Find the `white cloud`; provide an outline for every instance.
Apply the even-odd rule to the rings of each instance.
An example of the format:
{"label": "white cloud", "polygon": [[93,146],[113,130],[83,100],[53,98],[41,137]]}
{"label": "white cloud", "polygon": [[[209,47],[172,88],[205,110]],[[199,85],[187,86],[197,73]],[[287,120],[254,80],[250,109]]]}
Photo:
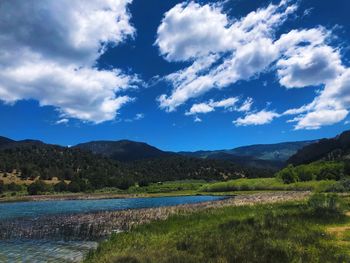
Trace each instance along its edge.
{"label": "white cloud", "polygon": [[214,107],[209,104],[203,103],[198,103],[200,104],[195,104],[191,107],[190,111],[185,113],[187,115],[192,115],[200,113],[207,113],[211,112],[215,110]]}
{"label": "white cloud", "polygon": [[230,98],[224,99],[219,101],[215,101],[211,100],[209,102],[205,103],[194,104],[189,111],[184,114],[187,115],[193,115],[201,113],[207,113],[211,112],[215,110],[215,108],[221,108],[234,110],[233,109],[234,105],[240,100],[236,97],[232,97]]}
{"label": "white cloud", "polygon": [[246,112],[250,111],[253,104],[253,99],[249,97],[242,103],[242,104],[238,109],[237,107],[237,111],[242,112]]}
{"label": "white cloud", "polygon": [[[315,86],[323,84],[330,80],[334,79],[340,75],[344,70],[341,61],[339,51],[325,44],[327,33],[323,28],[309,30],[314,35],[310,35],[307,30],[299,31],[293,31],[281,37],[278,44],[289,41],[283,45],[293,44],[287,48],[283,58],[280,59],[277,63],[279,81],[281,85],[290,88],[299,88],[309,86]],[[308,33],[308,35],[311,39],[306,38]],[[310,43],[305,46],[305,42]],[[297,44],[303,44],[300,46]]]}
{"label": "white cloud", "polygon": [[231,36],[228,37],[227,31],[228,19],[226,15],[222,13],[220,7],[213,5],[206,5],[202,6],[194,2],[178,4],[165,13],[163,20],[157,31],[158,36],[155,44],[158,45],[161,53],[168,61],[182,61],[207,55],[213,52],[220,52],[228,49],[231,41]]}
{"label": "white cloud", "polygon": [[295,11],[297,5],[288,5],[287,1],[282,1],[280,5],[271,4],[266,7],[250,13],[245,17],[231,22],[218,5],[200,5],[192,2],[177,5],[166,13],[159,28],[156,42],[162,55],[169,61],[193,61],[193,65],[174,73],[165,78],[174,87],[171,95],[164,94],[159,97],[160,107],[168,111],[173,111],[189,99],[197,97],[214,88],[221,89],[240,80],[247,80],[268,69],[269,65],[279,57],[279,50],[274,44],[274,34],[276,29],[286,20],[287,16]]}
{"label": "white cloud", "polygon": [[194,122],[202,122],[202,119],[197,116],[196,116],[194,120]]}
{"label": "white cloud", "polygon": [[[283,0],[278,4],[272,4],[254,11],[239,19],[234,19],[227,16],[218,4],[196,4],[192,2],[179,4],[165,14],[158,31],[156,43],[165,59],[169,61],[181,61],[193,63],[189,66],[163,78],[172,84],[173,89],[169,95],[163,94],[159,97],[160,107],[168,111],[172,111],[189,100],[200,96],[213,89],[221,89],[242,80],[248,80],[268,70],[276,69],[279,82],[286,89],[309,87],[318,87],[320,90],[313,101],[300,107],[287,110],[281,114],[263,110],[257,113],[251,113],[236,120],[236,125],[260,124],[267,123],[280,116],[295,115],[289,122],[296,122],[295,129],[315,129],[325,125],[330,125],[341,121],[347,116],[350,105],[350,70],[342,62],[340,49],[330,45],[333,39],[332,32],[321,26],[307,29],[292,30],[277,37],[277,32],[290,14],[295,12],[297,5]],[[187,115],[215,111],[215,105],[209,103],[193,104]],[[253,100],[248,100],[239,107],[235,107],[235,111],[250,112]]]}
{"label": "white cloud", "polygon": [[140,120],[141,120],[146,116],[142,113],[138,113],[132,118],[128,118],[123,121],[128,122],[132,122]]}
{"label": "white cloud", "polygon": [[326,125],[331,125],[339,122],[346,118],[350,104],[350,69],[345,67],[342,63],[339,50],[328,45],[327,39],[331,33],[322,28],[308,30],[293,31],[281,37],[278,44],[282,46],[286,49],[286,56],[277,62],[278,72],[281,84],[288,88],[301,88],[301,87],[322,85],[323,89],[320,90],[314,100],[310,103],[294,109],[289,109],[282,114],[286,115],[298,115],[288,122],[297,122],[294,129],[317,129]]}
{"label": "white cloud", "polygon": [[277,113],[273,111],[269,111],[263,110],[262,111],[255,113],[251,113],[242,118],[239,118],[233,122],[236,126],[240,126],[259,125],[267,124],[271,122],[272,122],[273,119],[278,117],[281,116]]}
{"label": "white cloud", "polygon": [[0,99],[6,103],[13,103],[19,100],[32,99],[39,101],[41,106],[54,106],[63,118],[74,118],[97,123],[114,119],[117,111],[122,105],[134,99],[124,95],[116,95],[134,85],[139,80],[134,76],[127,75],[118,70],[100,70],[95,67],[96,60],[105,52],[107,44],[116,45],[134,34],[134,29],[129,22],[130,17],[127,7],[131,0],[93,0],[88,2],[80,0],[73,1],[63,0],[58,2],[46,0],[41,1],[29,0],[25,1],[13,0],[6,0],[1,2],[0,17]]}
{"label": "white cloud", "polygon": [[55,122],[55,124],[59,125],[60,124],[66,124],[70,121],[69,120],[64,118],[62,119],[61,119]]}
{"label": "white cloud", "polygon": [[226,109],[229,108],[233,107],[239,100],[237,97],[233,97],[225,99],[224,99],[220,101],[210,103],[215,107],[222,107]]}
{"label": "white cloud", "polygon": [[144,118],[144,114],[142,113],[137,113],[135,117],[135,120],[140,120]]}
{"label": "white cloud", "polygon": [[299,119],[297,124],[294,129],[318,129],[322,126],[327,125],[331,125],[339,122],[345,119],[348,113],[348,111],[344,109],[339,109],[341,110],[321,110],[308,113],[306,115]]}

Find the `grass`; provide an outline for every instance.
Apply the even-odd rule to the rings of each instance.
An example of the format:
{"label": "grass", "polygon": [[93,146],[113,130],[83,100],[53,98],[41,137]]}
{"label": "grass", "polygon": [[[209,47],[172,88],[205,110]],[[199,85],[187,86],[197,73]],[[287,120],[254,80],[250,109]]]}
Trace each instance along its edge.
{"label": "grass", "polygon": [[[328,209],[323,203],[331,204],[335,202],[324,202],[322,198],[316,198],[311,204],[305,203],[292,203],[221,208],[184,215],[173,216],[164,221],[159,221],[136,227],[130,231],[113,235],[108,241],[102,242],[96,251],[90,253],[85,261],[94,263],[111,262],[115,263],[120,262],[138,263],[149,262],[177,262],[181,263],[194,262],[260,262],[350,262],[350,254],[347,245],[340,245],[340,240],[338,236],[333,234],[331,227],[338,225],[350,224],[350,220],[337,209]],[[349,240],[349,233],[347,232],[340,238]],[[315,204],[322,203],[319,208],[324,210],[315,209]]]}
{"label": "grass", "polygon": [[[20,176],[20,174],[14,173],[1,173],[0,171],[0,180],[1,180],[6,184],[14,183],[18,185],[29,185],[35,182],[35,180],[37,180],[40,178],[38,177],[34,179],[22,179]],[[44,180],[45,183],[51,185],[53,185],[58,183],[61,181],[56,177],[54,177],[50,180]],[[71,182],[69,180],[65,180],[66,184],[67,183]]]}
{"label": "grass", "polygon": [[[223,182],[214,182],[208,183],[203,180],[189,180],[171,181],[159,183],[153,183],[147,186],[133,186],[126,190],[121,190],[117,188],[105,188],[97,190],[93,192],[85,193],[70,193],[66,192],[58,193],[47,193],[45,198],[64,198],[65,196],[69,196],[69,198],[88,196],[90,198],[103,198],[136,197],[148,197],[171,196],[196,195],[204,195],[208,194],[213,195],[224,195],[247,194],[264,191],[272,191],[305,190],[309,190],[317,192],[321,192],[336,184],[336,181],[330,180],[301,182],[290,184],[285,184],[277,178],[257,178],[255,179],[240,179]],[[22,191],[20,192],[7,192],[0,195],[0,202],[11,201],[21,201],[26,200],[27,191]],[[28,200],[33,200],[30,196]]]}
{"label": "grass", "polygon": [[268,190],[272,191],[285,190],[307,190],[319,192],[324,191],[332,185],[336,183],[336,181],[332,180],[312,181],[300,182],[289,184],[285,184],[280,180],[276,178],[257,178],[255,179],[243,179],[233,180],[225,182],[218,182],[204,185],[198,190],[204,192],[219,192],[242,191],[255,191]]}

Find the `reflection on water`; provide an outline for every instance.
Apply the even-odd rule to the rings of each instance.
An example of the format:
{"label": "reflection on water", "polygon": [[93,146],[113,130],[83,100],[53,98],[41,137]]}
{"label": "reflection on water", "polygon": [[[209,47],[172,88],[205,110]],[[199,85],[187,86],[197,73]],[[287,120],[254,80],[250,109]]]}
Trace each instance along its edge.
{"label": "reflection on water", "polygon": [[21,262],[35,263],[52,262],[78,262],[82,260],[89,250],[97,247],[97,242],[74,242],[52,241],[0,241],[0,262],[6,263]]}

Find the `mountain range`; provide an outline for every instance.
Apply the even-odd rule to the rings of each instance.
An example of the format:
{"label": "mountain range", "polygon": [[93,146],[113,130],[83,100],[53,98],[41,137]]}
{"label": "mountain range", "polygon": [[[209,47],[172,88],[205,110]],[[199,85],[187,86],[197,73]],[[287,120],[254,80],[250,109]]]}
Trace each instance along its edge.
{"label": "mountain range", "polygon": [[[272,144],[261,144],[246,146],[230,149],[208,151],[180,152],[170,152],[161,150],[144,142],[138,142],[127,140],[120,140],[118,141],[94,141],[78,144],[70,148],[89,152],[118,161],[125,162],[156,158],[163,158],[175,156],[180,156],[204,159],[222,160],[229,161],[245,166],[260,168],[275,169],[281,168],[289,158],[295,154],[298,150],[317,141],[307,141],[287,142]],[[23,140],[17,141],[4,137],[0,137],[0,149],[18,148],[18,147],[34,145],[46,145],[45,143],[37,140]]]}

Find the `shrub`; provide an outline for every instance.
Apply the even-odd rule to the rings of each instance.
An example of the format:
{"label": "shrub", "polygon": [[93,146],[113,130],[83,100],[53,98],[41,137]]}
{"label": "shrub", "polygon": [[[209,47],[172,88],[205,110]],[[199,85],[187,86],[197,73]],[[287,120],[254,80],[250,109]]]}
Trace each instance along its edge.
{"label": "shrub", "polygon": [[65,181],[61,180],[63,181],[61,181],[58,183],[54,185],[54,191],[57,192],[63,192],[68,190],[68,185],[69,184],[65,183]]}
{"label": "shrub", "polygon": [[308,205],[314,215],[323,216],[329,214],[342,214],[344,210],[344,207],[338,195],[334,194],[319,194],[319,193],[311,196],[308,202]]}
{"label": "shrub", "polygon": [[11,183],[7,186],[7,190],[10,191],[21,191],[22,189],[23,188],[19,185],[13,182]]}
{"label": "shrub", "polygon": [[38,180],[28,186],[27,190],[30,195],[36,195],[47,192],[49,189],[48,185],[43,181],[42,180]]}
{"label": "shrub", "polygon": [[287,184],[294,183],[300,180],[299,179],[299,178],[293,166],[294,165],[287,165],[289,166],[285,168],[279,172],[278,171],[277,177],[280,177],[283,181],[283,182]]}
{"label": "shrub", "polygon": [[75,193],[80,192],[81,190],[79,183],[77,181],[73,181],[69,183],[67,189],[69,191]]}
{"label": "shrub", "polygon": [[345,177],[347,178],[344,178],[335,184],[330,186],[330,187],[326,189],[326,192],[346,192],[350,191],[350,177]]}

